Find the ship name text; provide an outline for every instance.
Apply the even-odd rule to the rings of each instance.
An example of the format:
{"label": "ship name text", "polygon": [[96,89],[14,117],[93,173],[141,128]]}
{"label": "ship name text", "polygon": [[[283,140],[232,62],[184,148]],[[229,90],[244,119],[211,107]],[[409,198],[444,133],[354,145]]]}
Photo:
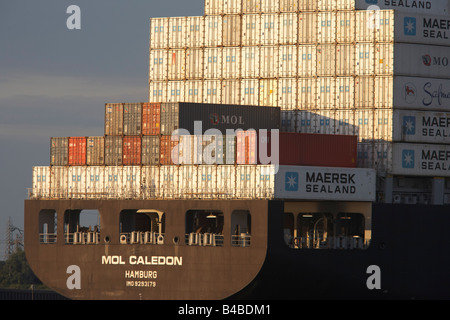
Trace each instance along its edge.
{"label": "ship name text", "polygon": [[119,255],[111,255],[106,256],[102,256],[102,264],[107,265],[126,265],[127,263],[130,265],[160,265],[177,266],[181,266],[183,262],[182,257],[172,256],[131,256],[127,259]]}

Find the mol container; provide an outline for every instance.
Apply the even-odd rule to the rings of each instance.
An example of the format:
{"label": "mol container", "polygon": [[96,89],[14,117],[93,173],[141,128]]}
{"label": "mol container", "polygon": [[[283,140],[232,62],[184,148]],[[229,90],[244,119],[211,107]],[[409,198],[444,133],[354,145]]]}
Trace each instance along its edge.
{"label": "mol container", "polygon": [[73,164],[74,166],[81,165],[86,165],[86,150],[87,152],[86,145],[86,137],[69,137],[68,140],[68,164],[72,166]]}

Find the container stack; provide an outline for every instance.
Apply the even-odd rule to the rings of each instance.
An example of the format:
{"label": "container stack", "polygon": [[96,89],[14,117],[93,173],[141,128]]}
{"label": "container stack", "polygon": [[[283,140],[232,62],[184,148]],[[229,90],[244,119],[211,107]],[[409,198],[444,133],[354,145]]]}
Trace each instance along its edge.
{"label": "container stack", "polygon": [[[381,181],[397,175],[430,177],[449,176],[450,160],[433,156],[447,151],[448,147],[443,139],[446,127],[430,123],[447,116],[446,100],[450,91],[449,67],[448,0],[417,2],[413,5],[400,1],[389,2],[359,0],[319,1],[301,0],[205,0],[205,15],[201,17],[176,17],[151,19],[149,101],[186,101],[245,104],[264,106],[277,106],[281,108],[281,129],[287,132],[349,134],[358,136],[358,167],[376,169]],[[427,128],[412,135],[411,126],[420,123]],[[392,201],[383,189],[380,197]],[[430,201],[426,195],[422,202]]]}

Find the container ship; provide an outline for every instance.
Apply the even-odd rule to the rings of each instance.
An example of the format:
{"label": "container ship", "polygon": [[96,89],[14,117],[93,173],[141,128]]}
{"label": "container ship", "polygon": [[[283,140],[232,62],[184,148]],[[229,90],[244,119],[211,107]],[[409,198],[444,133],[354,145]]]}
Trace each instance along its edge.
{"label": "container ship", "polygon": [[105,103],[104,137],[55,137],[50,139],[50,166],[33,167],[33,184],[25,201],[25,252],[33,272],[49,287],[70,299],[212,300],[219,299],[450,299],[450,276],[447,270],[450,260],[450,241],[446,229],[450,222],[450,158],[449,131],[450,53],[448,1],[296,0],[205,0],[204,16],[150,18],[149,102]]}

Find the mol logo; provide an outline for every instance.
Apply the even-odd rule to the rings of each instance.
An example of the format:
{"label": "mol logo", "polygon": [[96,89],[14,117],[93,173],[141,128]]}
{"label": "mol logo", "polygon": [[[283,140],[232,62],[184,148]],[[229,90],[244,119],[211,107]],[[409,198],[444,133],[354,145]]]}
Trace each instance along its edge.
{"label": "mol logo", "polygon": [[416,93],[417,91],[415,85],[412,83],[406,83],[404,89],[404,98],[407,103],[410,104],[414,102],[416,98]]}
{"label": "mol logo", "polygon": [[298,173],[296,172],[286,172],[285,177],[285,190],[288,191],[298,191],[299,181]]}
{"label": "mol logo", "polygon": [[431,56],[427,54],[422,56],[422,60],[424,65],[429,67],[430,66],[443,66],[447,67],[449,64],[449,59],[446,57],[431,57]]}
{"label": "mol logo", "polygon": [[406,135],[415,135],[416,131],[415,129],[416,127],[416,117],[414,116],[404,116],[403,119],[403,133]]}
{"label": "mol logo", "polygon": [[404,20],[404,34],[408,36],[416,36],[416,18],[414,17],[405,17]]}
{"label": "mol logo", "polygon": [[414,158],[415,154],[414,150],[408,150],[406,149],[402,151],[402,167],[406,169],[414,169],[415,164],[414,163]]}

